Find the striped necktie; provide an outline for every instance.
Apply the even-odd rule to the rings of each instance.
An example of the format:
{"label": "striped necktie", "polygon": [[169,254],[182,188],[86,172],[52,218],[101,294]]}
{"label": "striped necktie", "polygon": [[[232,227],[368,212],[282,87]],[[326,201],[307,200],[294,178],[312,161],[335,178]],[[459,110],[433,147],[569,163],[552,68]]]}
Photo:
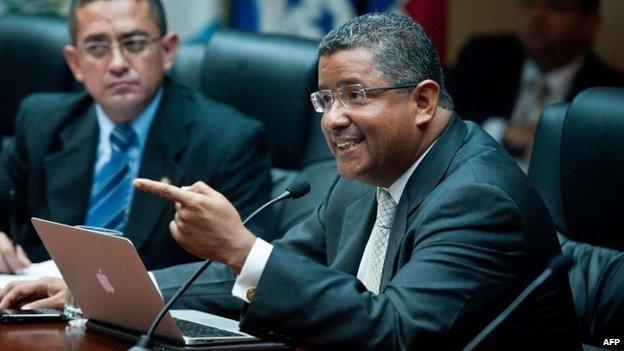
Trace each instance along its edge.
{"label": "striped necktie", "polygon": [[536,124],[539,120],[542,111],[546,105],[546,103],[551,93],[546,81],[542,78],[535,82],[533,87],[534,101],[530,110],[527,117],[529,123],[534,123]]}
{"label": "striped necktie", "polygon": [[551,93],[547,83],[543,78],[538,78],[535,80],[524,84],[524,88],[527,91],[518,103],[519,105],[519,110],[512,118],[515,123],[522,124],[534,124],[538,121],[542,111],[546,104]]}
{"label": "striped necktie", "polygon": [[132,181],[129,166],[127,151],[136,142],[136,134],[130,126],[126,125],[117,125],[110,135],[111,146],[112,151],[110,160],[96,173],[94,182],[92,187],[89,208],[87,215],[86,225],[106,228],[116,230],[123,232],[126,222],[127,211],[128,203],[131,192]]}

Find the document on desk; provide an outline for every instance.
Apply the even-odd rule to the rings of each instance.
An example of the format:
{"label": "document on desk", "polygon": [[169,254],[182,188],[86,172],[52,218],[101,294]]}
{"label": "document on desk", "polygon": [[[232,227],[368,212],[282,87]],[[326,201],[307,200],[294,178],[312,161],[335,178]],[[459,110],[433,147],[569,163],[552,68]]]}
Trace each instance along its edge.
{"label": "document on desk", "polygon": [[38,263],[34,263],[30,266],[21,272],[17,274],[0,274],[0,288],[2,288],[11,281],[16,280],[34,280],[45,276],[62,277],[55,263],[51,260]]}

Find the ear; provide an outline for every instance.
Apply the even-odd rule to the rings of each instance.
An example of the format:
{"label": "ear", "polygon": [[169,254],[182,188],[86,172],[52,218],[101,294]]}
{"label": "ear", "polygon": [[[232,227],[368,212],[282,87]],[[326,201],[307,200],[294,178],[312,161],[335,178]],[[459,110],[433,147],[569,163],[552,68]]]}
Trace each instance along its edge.
{"label": "ear", "polygon": [[63,53],[65,60],[73,74],[74,78],[78,81],[82,83],[83,81],[83,72],[81,67],[79,55],[75,46],[70,45],[66,45],[63,49]]}
{"label": "ear", "polygon": [[423,127],[429,124],[435,114],[438,103],[440,88],[438,84],[433,80],[427,79],[418,84],[411,93],[410,98],[411,109],[414,120],[417,127]]}
{"label": "ear", "polygon": [[173,66],[178,51],[179,45],[179,38],[177,34],[170,33],[164,36],[162,40],[163,67],[165,71],[169,70]]}

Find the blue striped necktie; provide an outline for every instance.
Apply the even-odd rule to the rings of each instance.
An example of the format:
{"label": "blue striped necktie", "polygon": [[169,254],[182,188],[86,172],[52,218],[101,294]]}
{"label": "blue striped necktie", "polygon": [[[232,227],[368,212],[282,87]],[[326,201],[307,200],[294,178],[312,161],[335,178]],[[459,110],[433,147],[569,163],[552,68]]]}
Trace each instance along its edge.
{"label": "blue striped necktie", "polygon": [[117,230],[123,232],[126,222],[127,208],[131,191],[132,181],[129,166],[127,151],[136,142],[136,134],[130,126],[124,125],[117,125],[110,135],[111,146],[112,151],[110,160],[95,174],[95,181],[92,187],[89,208],[87,215],[86,225],[100,227]]}

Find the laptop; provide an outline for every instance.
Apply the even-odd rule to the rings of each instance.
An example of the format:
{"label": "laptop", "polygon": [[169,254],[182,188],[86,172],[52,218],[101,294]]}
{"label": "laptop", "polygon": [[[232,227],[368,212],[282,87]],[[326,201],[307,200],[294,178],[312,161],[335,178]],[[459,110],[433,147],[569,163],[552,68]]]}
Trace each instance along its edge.
{"label": "laptop", "polygon": [[[165,304],[163,299],[150,277],[131,241],[123,237],[57,223],[32,217],[32,222],[43,243],[57,266],[83,313],[89,320],[142,334],[146,332],[155,317]],[[194,310],[171,310],[163,319],[155,332],[156,336],[178,344],[189,345],[220,343],[236,343],[258,341],[255,337],[239,331],[239,325],[237,321]]]}

